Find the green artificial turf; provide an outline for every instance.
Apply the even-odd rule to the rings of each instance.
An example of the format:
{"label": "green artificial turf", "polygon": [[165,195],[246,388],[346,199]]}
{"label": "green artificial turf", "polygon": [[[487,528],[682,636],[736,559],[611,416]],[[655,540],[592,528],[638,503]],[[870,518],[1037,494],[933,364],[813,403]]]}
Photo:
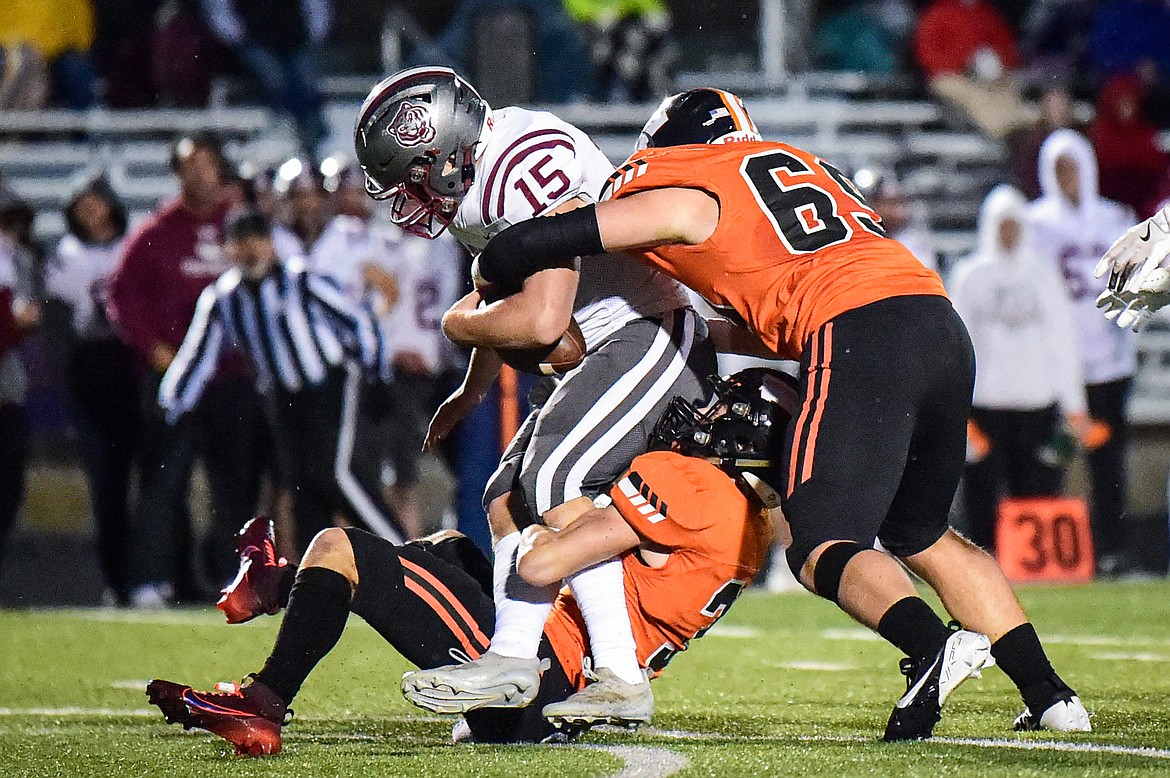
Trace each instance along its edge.
{"label": "green artificial turf", "polygon": [[277,618],[229,628],[214,610],[182,610],[160,613],[100,611],[0,612],[0,776],[278,775],[541,776],[613,775],[637,768],[640,775],[729,776],[1078,776],[1170,775],[1170,584],[1154,582],[1020,590],[1058,670],[1077,689],[1093,716],[1093,734],[1013,733],[1010,725],[1022,706],[1005,675],[993,668],[952,696],[933,742],[887,745],[878,741],[891,705],[904,689],[895,651],[837,612],[831,605],[803,594],[745,594],[714,631],[677,657],[655,685],[657,711],[653,727],[638,733],[590,733],[573,746],[449,746],[450,719],[425,714],[402,700],[397,681],[408,665],[355,616],[335,652],[320,665],[294,704],[296,719],[285,731],[285,751],[277,757],[239,760],[226,743],[206,733],[185,733],[148,707],[142,687],[153,676],[207,688],[218,680],[237,679],[260,666],[276,633]]}

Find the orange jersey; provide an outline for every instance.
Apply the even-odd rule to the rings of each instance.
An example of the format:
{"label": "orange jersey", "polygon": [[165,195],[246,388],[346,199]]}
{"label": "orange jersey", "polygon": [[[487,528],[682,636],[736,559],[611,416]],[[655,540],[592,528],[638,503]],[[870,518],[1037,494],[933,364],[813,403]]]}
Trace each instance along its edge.
{"label": "orange jersey", "polygon": [[[624,477],[610,490],[613,506],[646,542],[671,553],[664,567],[650,568],[632,551],[623,556],[626,599],[640,664],[657,674],[675,653],[686,649],[689,640],[702,635],[722,615],[761,567],[771,536],[770,521],[738,488],[731,478],[705,460],[659,450],[637,457]],[[574,599],[565,591],[558,598],[544,630],[571,683],[583,688],[582,658],[589,653],[586,626]]]}
{"label": "orange jersey", "polygon": [[782,355],[799,359],[811,334],[828,320],[849,310],[893,296],[946,294],[938,274],[920,264],[904,246],[885,237],[879,218],[850,180],[816,155],[782,143],[755,141],[713,145],[693,145],[646,149],[635,154],[613,174],[601,197],[616,200],[644,190],[675,187],[701,189],[716,197],[721,205],[718,226],[709,239],[699,245],[669,245],[629,252],[695,290],[719,311],[748,325],[765,344]]}

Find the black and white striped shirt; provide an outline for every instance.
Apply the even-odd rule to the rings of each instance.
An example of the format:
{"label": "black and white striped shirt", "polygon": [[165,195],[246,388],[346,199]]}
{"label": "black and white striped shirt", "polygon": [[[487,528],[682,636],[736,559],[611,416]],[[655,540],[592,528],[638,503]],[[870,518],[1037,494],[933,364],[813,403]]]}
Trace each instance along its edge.
{"label": "black and white striped shirt", "polygon": [[277,264],[259,281],[246,280],[237,268],[226,272],[202,293],[182,345],[159,385],[159,402],[171,424],[197,404],[208,381],[213,376],[225,345],[232,345],[247,354],[256,368],[262,393],[278,387],[293,393],[322,383],[330,370],[352,362],[388,381],[390,369],[383,345],[383,338],[372,312],[350,300],[330,278],[306,270],[300,258]]}

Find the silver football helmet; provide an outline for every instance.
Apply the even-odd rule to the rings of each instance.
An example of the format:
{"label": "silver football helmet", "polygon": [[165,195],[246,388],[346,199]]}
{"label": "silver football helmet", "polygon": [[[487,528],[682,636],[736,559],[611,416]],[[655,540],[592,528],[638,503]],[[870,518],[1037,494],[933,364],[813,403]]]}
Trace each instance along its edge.
{"label": "silver football helmet", "polygon": [[390,201],[390,219],[408,232],[431,239],[444,232],[473,181],[475,151],[491,109],[472,86],[450,69],[439,67],[421,67],[404,70],[388,77],[373,88],[362,105],[355,126],[355,152],[366,177],[366,190],[374,199]]}

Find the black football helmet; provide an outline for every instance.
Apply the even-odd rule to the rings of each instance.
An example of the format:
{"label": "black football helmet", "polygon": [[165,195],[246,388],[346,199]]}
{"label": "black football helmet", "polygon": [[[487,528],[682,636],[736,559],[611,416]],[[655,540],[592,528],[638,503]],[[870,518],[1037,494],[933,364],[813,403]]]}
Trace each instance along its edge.
{"label": "black football helmet", "polygon": [[758,476],[771,467],[769,438],[784,429],[800,405],[798,384],[795,378],[771,368],[749,368],[727,377],[712,376],[708,379],[714,391],[713,400],[707,408],[701,410],[677,395],[672,399],[654,427],[649,442],[650,450],[670,450],[711,461],[740,482],[747,475],[747,485],[759,495]]}
{"label": "black football helmet", "polygon": [[710,88],[698,88],[666,98],[646,123],[640,133],[635,150],[691,144],[718,144],[740,141],[758,141],[763,139],[739,97],[726,91]]}

